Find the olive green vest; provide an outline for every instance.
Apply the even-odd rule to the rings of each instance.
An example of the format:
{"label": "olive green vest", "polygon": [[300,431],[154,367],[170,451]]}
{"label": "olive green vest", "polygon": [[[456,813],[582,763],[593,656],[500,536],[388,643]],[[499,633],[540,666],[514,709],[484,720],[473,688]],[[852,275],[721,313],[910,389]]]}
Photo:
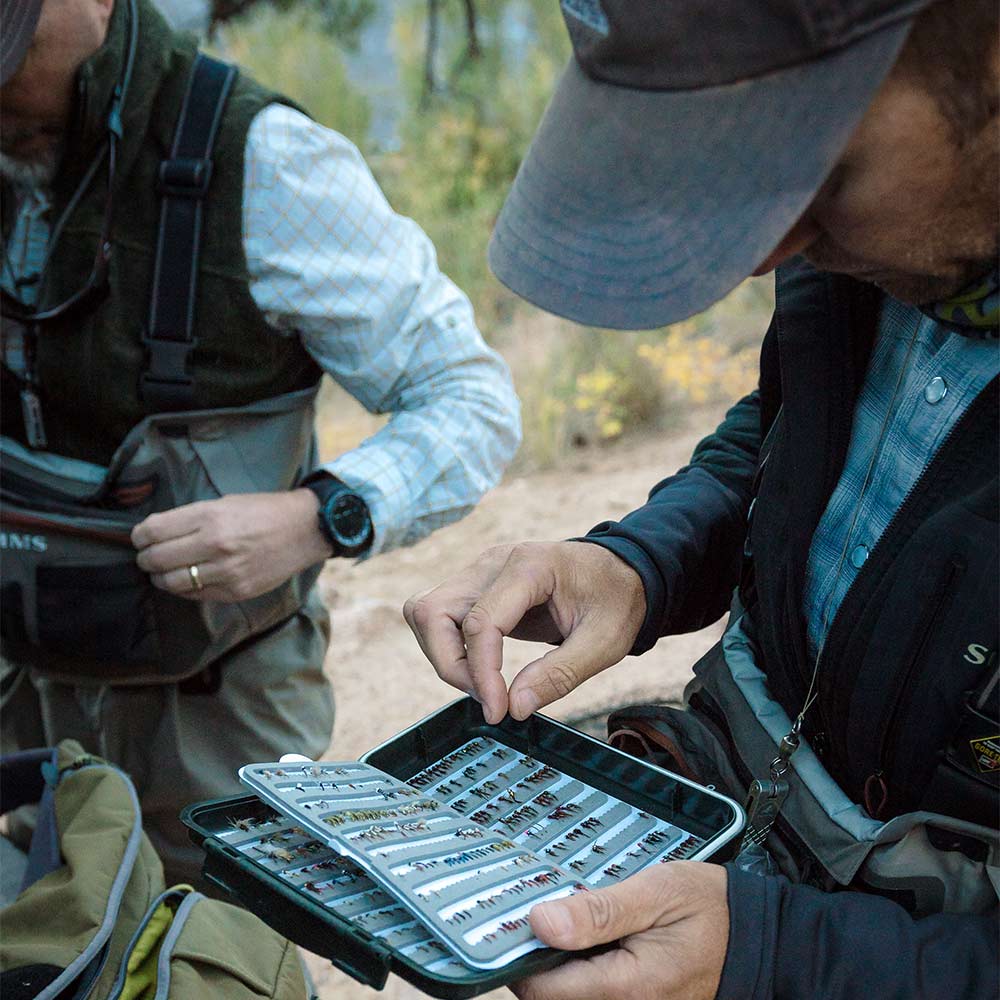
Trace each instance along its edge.
{"label": "olive green vest", "polygon": [[[159,222],[158,169],[169,152],[196,50],[194,43],[171,31],[150,2],[138,0],[139,28],[134,73],[123,110],[123,140],[115,193],[109,295],[89,317],[60,327],[45,326],[38,337],[36,363],[49,451],[106,465],[129,430],[153,410],[140,398],[139,383],[147,362],[142,337],[148,315]],[[218,130],[211,184],[204,208],[195,318],[196,345],[188,364],[195,379],[195,409],[239,406],[317,383],[322,373],[296,338],[279,335],[269,325],[250,294],[242,233],[244,151],[247,133],[254,116],[267,105],[283,99],[242,76],[237,79]],[[126,54],[127,4],[117,0],[106,43],[78,72],[75,111],[67,148],[53,191],[53,220],[58,219],[107,135],[108,107]],[[101,167],[55,244],[38,297],[38,307],[57,305],[83,285],[91,269],[103,221],[107,171]],[[3,433],[25,443],[17,381],[4,369],[2,393]]]}

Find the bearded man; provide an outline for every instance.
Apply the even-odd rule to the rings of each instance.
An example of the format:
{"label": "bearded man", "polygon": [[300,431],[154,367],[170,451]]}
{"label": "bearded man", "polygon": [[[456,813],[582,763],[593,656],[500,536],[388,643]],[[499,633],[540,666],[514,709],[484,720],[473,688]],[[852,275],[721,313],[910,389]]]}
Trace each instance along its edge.
{"label": "bearded man", "polygon": [[[292,748],[320,756],[329,743],[333,719],[332,697],[322,669],[330,625],[315,584],[324,559],[365,557],[413,541],[467,512],[497,479],[519,441],[518,405],[505,364],[482,342],[468,300],[439,270],[432,245],[416,224],[393,213],[353,144],[171,31],[148,0],[2,0],[3,348],[3,732],[5,749],[52,744],[68,736],[127,770],[138,787],[147,827],[173,881],[193,881],[201,862],[177,816],[186,802],[238,792],[237,768],[248,759],[273,759]],[[324,372],[389,422],[370,439],[319,467],[313,440],[314,399]]]}
{"label": "bearded man", "polygon": [[[615,941],[618,947],[534,977],[515,991],[532,1000],[607,998],[990,998],[998,995],[996,914],[1000,869],[1000,724],[998,720],[997,347],[998,92],[1000,45],[994,0],[818,2],[814,0],[562,0],[574,52],[497,224],[490,260],[500,279],[543,308],[595,326],[644,328],[677,321],[708,306],[749,274],[776,269],[776,311],[762,346],[759,388],[734,406],[684,468],[655,486],[645,506],[576,540],[491,549],[463,574],[408,602],[406,615],[438,675],[481,700],[487,721],[526,716],[663,635],[700,628],[731,612],[725,637],[696,667],[683,710],[658,704],[619,711],[608,722],[612,740],[747,802],[749,825],[742,853],[725,867],[691,861],[659,865],[611,887],[534,908],[531,925],[545,943],[572,950]],[[559,644],[505,683],[500,671],[504,635]]]}

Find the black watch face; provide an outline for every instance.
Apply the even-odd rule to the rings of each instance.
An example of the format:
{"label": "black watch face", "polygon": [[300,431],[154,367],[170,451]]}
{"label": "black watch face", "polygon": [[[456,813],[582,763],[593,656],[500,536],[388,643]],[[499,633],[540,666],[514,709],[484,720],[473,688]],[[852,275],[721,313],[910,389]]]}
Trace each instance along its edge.
{"label": "black watch face", "polygon": [[328,522],[335,537],[347,550],[363,547],[367,543],[371,530],[371,524],[366,503],[355,494],[341,494],[333,499],[328,512]]}

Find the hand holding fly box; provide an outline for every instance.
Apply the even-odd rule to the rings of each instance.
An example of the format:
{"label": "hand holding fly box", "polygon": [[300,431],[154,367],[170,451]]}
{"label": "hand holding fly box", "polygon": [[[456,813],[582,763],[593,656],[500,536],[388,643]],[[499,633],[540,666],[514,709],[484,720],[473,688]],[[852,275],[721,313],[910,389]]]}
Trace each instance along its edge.
{"label": "hand holding fly box", "polygon": [[[270,805],[342,857],[352,860],[386,893],[409,913],[398,916],[419,922],[471,968],[498,968],[541,946],[531,933],[526,914],[534,903],[586,890],[584,885],[562,869],[487,828],[470,821],[449,806],[365,763],[321,763],[313,764],[254,764],[240,769],[240,779]],[[487,741],[477,740],[463,748],[461,755],[476,758],[487,751]]]}
{"label": "hand holding fly box", "polygon": [[486,726],[478,703],[462,698],[366,754],[361,762],[305,762],[246,765],[240,776],[258,795],[190,806],[183,817],[206,850],[206,874],[283,933],[369,985],[380,988],[393,970],[434,996],[470,997],[550,967],[573,956],[543,948],[532,934],[527,914],[538,902],[615,883],[651,865],[675,859],[718,859],[733,848],[744,821],[741,807],[724,797],[541,716]]}

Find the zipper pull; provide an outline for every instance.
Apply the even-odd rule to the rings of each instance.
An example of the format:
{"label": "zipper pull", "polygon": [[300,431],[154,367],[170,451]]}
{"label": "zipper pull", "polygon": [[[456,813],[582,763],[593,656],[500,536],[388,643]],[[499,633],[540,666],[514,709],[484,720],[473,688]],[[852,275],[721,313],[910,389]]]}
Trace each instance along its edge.
{"label": "zipper pull", "polygon": [[29,447],[33,449],[44,449],[47,445],[47,439],[40,400],[32,384],[28,383],[21,388],[20,397],[23,423],[26,437]]}

